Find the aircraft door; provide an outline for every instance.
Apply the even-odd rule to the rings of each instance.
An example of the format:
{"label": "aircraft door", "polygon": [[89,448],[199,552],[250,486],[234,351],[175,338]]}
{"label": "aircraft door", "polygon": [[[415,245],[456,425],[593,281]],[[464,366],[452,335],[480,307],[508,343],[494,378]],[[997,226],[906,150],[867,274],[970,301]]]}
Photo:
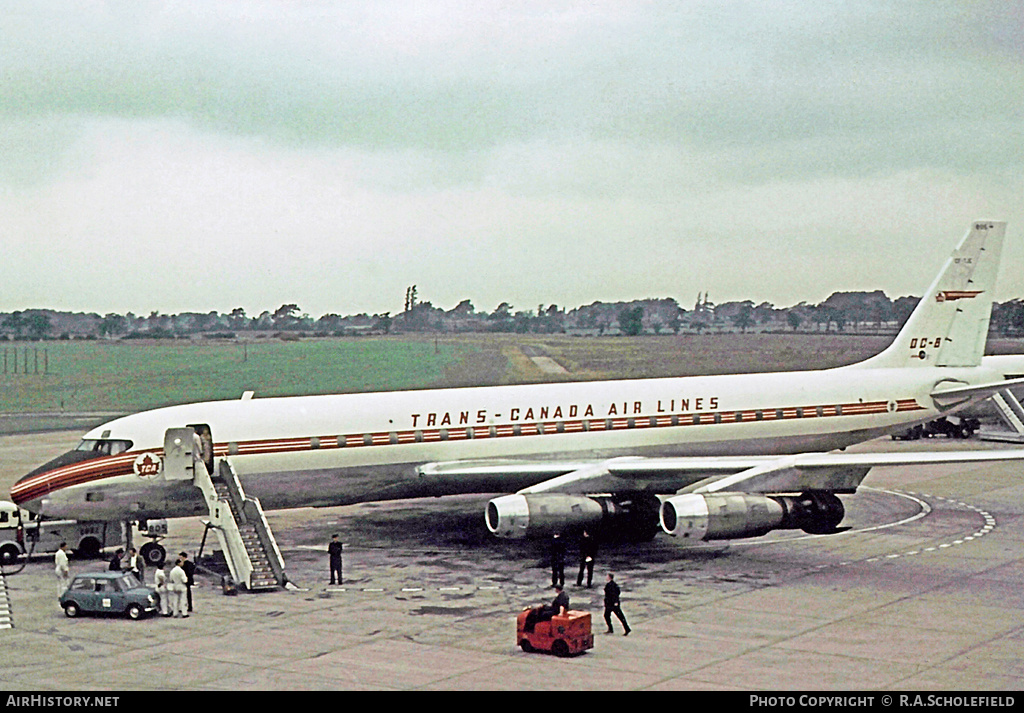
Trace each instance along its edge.
{"label": "aircraft door", "polygon": [[190,427],[169,429],[165,432],[164,449],[164,479],[169,480],[194,480],[196,461],[202,463],[202,455],[198,438],[194,429]]}

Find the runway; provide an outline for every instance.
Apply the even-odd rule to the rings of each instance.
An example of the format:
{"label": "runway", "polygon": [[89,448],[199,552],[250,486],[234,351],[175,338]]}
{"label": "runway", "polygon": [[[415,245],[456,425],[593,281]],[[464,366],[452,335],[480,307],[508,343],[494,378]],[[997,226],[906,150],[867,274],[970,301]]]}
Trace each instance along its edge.
{"label": "runway", "polygon": [[[818,538],[788,531],[755,540],[684,548],[662,534],[653,543],[601,547],[592,588],[576,588],[572,547],[566,577],[573,608],[593,612],[596,648],[571,660],[521,652],[515,644],[514,619],[523,607],[551,599],[544,544],[494,541],[483,526],[484,495],[268,513],[292,579],[302,590],[224,597],[215,581],[204,581],[195,593],[196,611],[188,620],[66,619],[55,601],[51,559],[44,558],[5,578],[11,628],[0,630],[4,654],[0,680],[7,690],[325,690],[618,690],[1019,690],[1024,682],[1024,485],[1019,465],[875,469],[858,495],[845,497],[848,532]],[[78,433],[0,437],[0,484],[6,493],[14,479],[77,442]],[[610,570],[623,588],[623,609],[634,632],[628,637],[603,634],[601,585]],[[203,531],[198,519],[172,520],[167,551],[196,550]],[[957,441],[894,442],[878,439],[857,449],[993,448],[993,444]],[[345,543],[345,584],[328,588],[326,546],[335,531]],[[104,562],[72,561],[72,574],[106,567]]]}

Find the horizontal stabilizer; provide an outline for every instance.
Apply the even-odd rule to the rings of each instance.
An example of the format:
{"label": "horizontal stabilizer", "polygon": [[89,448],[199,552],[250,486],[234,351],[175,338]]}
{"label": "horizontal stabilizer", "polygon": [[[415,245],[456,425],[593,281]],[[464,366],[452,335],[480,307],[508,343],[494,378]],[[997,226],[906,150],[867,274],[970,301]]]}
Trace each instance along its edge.
{"label": "horizontal stabilizer", "polygon": [[979,385],[957,386],[948,388],[942,387],[929,394],[940,408],[945,408],[958,405],[964,402],[989,397],[1006,388],[1024,385],[1024,378],[1008,380]]}

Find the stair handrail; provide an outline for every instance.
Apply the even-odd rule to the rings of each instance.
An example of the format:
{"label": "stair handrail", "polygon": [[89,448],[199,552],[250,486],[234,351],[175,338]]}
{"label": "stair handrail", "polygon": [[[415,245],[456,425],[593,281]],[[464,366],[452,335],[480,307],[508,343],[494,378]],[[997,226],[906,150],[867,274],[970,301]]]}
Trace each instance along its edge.
{"label": "stair handrail", "polygon": [[251,576],[254,568],[250,558],[243,545],[240,531],[229,502],[221,499],[217,493],[210,475],[205,468],[196,468],[194,483],[203,493],[210,513],[211,525],[216,532],[233,580],[249,588],[251,581]]}
{"label": "stair handrail", "polygon": [[243,487],[229,458],[221,458],[219,465],[219,472],[221,477],[227,485],[232,498],[237,503],[242,503],[239,512],[244,524],[252,524],[255,528],[256,532],[278,584],[283,586],[286,579],[283,557],[270,527],[258,498],[246,495]]}

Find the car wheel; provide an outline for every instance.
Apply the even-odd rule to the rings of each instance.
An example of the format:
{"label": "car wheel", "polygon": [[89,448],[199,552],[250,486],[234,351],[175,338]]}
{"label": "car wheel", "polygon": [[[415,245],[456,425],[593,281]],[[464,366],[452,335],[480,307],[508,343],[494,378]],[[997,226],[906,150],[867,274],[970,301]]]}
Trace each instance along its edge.
{"label": "car wheel", "polygon": [[65,615],[69,618],[74,618],[79,615],[81,610],[75,602],[69,600],[64,606],[64,611]]}
{"label": "car wheel", "polygon": [[532,653],[534,650],[534,648],[529,640],[523,637],[519,644],[522,650],[527,653]]}
{"label": "car wheel", "polygon": [[563,640],[556,640],[552,646],[552,652],[556,655],[560,657],[565,657],[569,655],[569,648],[567,643]]}
{"label": "car wheel", "polygon": [[141,606],[137,604],[132,604],[127,607],[126,611],[126,615],[129,619],[136,620],[140,619],[143,613]]}

